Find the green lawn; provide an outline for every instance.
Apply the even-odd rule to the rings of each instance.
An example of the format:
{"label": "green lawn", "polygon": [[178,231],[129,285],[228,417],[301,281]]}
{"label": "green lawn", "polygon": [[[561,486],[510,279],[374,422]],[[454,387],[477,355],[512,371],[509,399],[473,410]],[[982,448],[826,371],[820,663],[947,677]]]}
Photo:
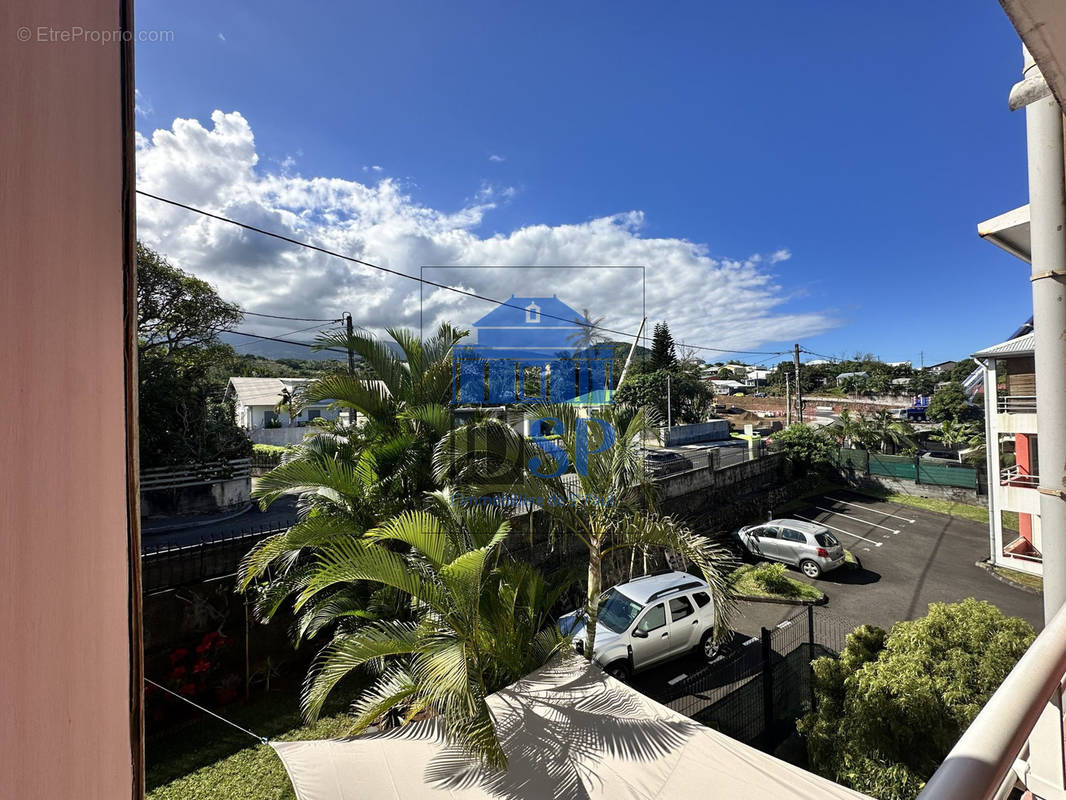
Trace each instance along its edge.
{"label": "green lawn", "polygon": [[1032,589],[1043,592],[1042,578],[1038,576],[1001,567],[994,566],[992,568],[996,573],[1009,580]]}
{"label": "green lawn", "polygon": [[822,592],[813,586],[798,580],[788,575],[785,565],[772,563],[744,564],[731,575],[730,580],[733,591],[740,595],[754,596],[786,600],[821,600],[824,596]]}
{"label": "green lawn", "polygon": [[[252,738],[208,716],[190,726],[150,739],[146,747],[148,800],[294,800],[295,796],[282,764],[269,746],[255,743]],[[234,706],[222,711],[223,715],[260,735],[282,740],[320,739],[344,736],[349,732],[353,718],[344,711],[346,703],[334,702],[326,709],[330,713],[312,725],[302,726],[298,708],[298,688],[291,688],[277,691],[241,707]]]}

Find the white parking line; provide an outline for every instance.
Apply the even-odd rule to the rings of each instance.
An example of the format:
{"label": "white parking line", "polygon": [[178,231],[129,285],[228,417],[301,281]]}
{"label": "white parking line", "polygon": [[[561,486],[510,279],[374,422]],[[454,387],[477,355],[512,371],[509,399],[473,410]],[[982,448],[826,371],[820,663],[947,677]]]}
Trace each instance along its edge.
{"label": "white parking line", "polygon": [[892,528],[858,518],[822,507],[816,507],[818,510],[829,513],[869,525],[873,527],[880,528],[889,531],[893,534],[897,534],[901,531]]}
{"label": "white parking line", "polygon": [[884,511],[871,509],[866,506],[851,502],[829,497],[827,495],[826,499],[836,503],[854,506],[871,512],[872,513],[877,513],[903,520],[911,524],[915,524],[916,520],[904,517],[899,515]]}
{"label": "white parking line", "polygon": [[824,522],[819,522],[801,516],[797,514],[796,517],[803,520],[817,524],[848,535],[869,543],[877,547],[881,547],[883,543],[875,541],[828,524]]}

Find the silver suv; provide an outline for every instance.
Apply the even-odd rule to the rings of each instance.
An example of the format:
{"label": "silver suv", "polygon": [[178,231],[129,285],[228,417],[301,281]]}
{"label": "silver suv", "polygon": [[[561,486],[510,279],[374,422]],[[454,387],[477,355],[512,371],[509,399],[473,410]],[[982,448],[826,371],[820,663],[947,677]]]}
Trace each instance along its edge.
{"label": "silver suv", "polygon": [[[697,647],[709,661],[718,655],[719,647],[713,636],[715,617],[714,605],[706,581],[687,573],[675,571],[645,576],[613,587],[601,595],[596,630],[594,659],[610,676],[625,681],[635,672],[688,653]],[[577,652],[583,652],[587,641],[585,615],[573,612],[559,619],[560,630],[572,636]]]}
{"label": "silver suv", "polygon": [[751,555],[796,566],[809,578],[816,579],[823,573],[837,568],[845,562],[844,549],[830,531],[824,526],[800,520],[786,519],[775,519],[764,524],[742,528],[736,533],[740,543]]}

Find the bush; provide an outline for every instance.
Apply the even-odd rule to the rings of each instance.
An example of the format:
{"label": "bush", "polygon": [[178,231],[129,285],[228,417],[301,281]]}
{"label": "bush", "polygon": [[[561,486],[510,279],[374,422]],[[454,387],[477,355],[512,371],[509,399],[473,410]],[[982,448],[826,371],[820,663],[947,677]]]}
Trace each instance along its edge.
{"label": "bush", "polygon": [[824,596],[822,592],[811,585],[795,579],[790,576],[784,564],[766,562],[756,565],[746,565],[735,571],[731,577],[731,587],[736,594],[794,599],[821,600]]}
{"label": "bush", "polygon": [[889,632],[865,625],[848,634],[846,647],[837,658],[818,658],[813,665],[818,710],[797,723],[799,732],[806,737],[810,767],[820,774],[842,784],[884,800],[908,800],[914,798],[1035,637],[1034,629],[1022,619],[1006,616],[990,603],[971,598],[955,604],[931,603],[928,614],[921,619],[896,623]]}
{"label": "bush", "polygon": [[835,452],[833,445],[819,432],[804,424],[797,423],[773,435],[772,442],[776,449],[782,451],[793,466],[800,477],[810,472],[824,469],[832,463]]}

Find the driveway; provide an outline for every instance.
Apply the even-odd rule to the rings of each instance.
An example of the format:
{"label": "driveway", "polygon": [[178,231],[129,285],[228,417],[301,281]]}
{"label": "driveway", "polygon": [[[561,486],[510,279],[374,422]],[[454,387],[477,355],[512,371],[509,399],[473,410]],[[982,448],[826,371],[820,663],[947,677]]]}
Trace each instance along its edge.
{"label": "driveway", "polygon": [[[836,570],[813,582],[794,569],[789,570],[792,577],[817,586],[830,597],[823,614],[841,619],[847,631],[867,622],[889,630],[894,622],[922,617],[931,602],[952,602],[971,597],[991,602],[1006,614],[1025,618],[1039,631],[1042,627],[1042,597],[1005,584],[974,564],[988,555],[988,533],[986,525],[839,490],[812,500],[788,517],[814,521],[829,527],[846,548],[861,560],[861,568]],[[736,631],[734,646],[747,638],[759,636],[761,627],[771,628],[797,612],[796,606],[742,602],[731,627]],[[706,665],[701,657],[694,655],[665,664],[633,677],[634,686],[654,695],[673,682],[701,671]]]}

